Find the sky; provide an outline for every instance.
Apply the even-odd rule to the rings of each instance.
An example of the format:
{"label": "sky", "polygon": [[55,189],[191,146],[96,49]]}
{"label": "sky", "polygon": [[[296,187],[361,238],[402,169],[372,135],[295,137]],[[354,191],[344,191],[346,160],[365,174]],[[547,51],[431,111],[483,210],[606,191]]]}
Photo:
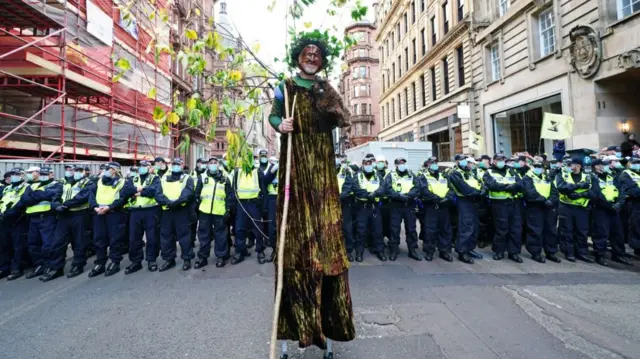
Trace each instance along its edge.
{"label": "sky", "polygon": [[[276,0],[276,5],[271,13],[267,9],[272,0],[226,0],[228,16],[238,32],[247,44],[251,45],[256,42],[260,44],[260,49],[257,55],[262,61],[269,64],[278,72],[286,70],[286,66],[282,63],[274,63],[274,58],[283,59],[285,52],[285,45],[289,38],[286,27],[294,25],[293,17],[289,16],[285,21],[286,9],[294,0]],[[295,26],[298,31],[304,29],[304,23],[309,22],[313,24],[311,28],[330,29],[334,26],[339,30],[338,34],[342,36],[345,27],[354,21],[350,17],[351,6],[347,5],[339,10],[335,16],[326,15],[326,11],[329,7],[330,0],[316,0],[315,4],[305,8],[304,16],[300,20],[295,20]],[[362,0],[363,4],[369,6],[367,17],[368,21],[373,21],[374,17],[372,5],[375,0]],[[333,67],[339,71],[341,64],[337,64]],[[336,83],[334,77],[338,74],[333,74],[331,79],[334,84]],[[216,7],[216,18],[219,11],[219,5]],[[352,4],[356,1],[351,0]]]}

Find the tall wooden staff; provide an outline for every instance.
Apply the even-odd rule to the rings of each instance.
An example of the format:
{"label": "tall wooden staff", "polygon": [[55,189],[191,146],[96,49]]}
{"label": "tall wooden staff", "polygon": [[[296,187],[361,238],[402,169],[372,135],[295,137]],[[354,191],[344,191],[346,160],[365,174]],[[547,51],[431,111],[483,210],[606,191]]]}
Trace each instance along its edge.
{"label": "tall wooden staff", "polygon": [[[285,180],[285,196],[279,236],[278,240],[277,267],[277,276],[276,295],[273,314],[272,331],[270,346],[270,359],[276,359],[276,353],[278,325],[283,286],[283,262],[285,243],[285,239],[288,215],[288,211],[290,194],[290,177],[292,153],[292,139],[293,131],[287,134],[287,148]],[[288,119],[294,115],[297,94],[293,100],[293,107],[290,116],[287,86],[285,82],[284,88],[285,117]]]}

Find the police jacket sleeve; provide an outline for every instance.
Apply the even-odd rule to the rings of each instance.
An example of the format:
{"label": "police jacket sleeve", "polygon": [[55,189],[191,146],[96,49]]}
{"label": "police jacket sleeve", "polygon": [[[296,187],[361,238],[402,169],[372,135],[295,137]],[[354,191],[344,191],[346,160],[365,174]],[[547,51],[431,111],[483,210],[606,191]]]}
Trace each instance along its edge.
{"label": "police jacket sleeve", "polygon": [[266,172],[263,176],[263,185],[265,188],[269,186],[268,185],[272,183],[278,173],[278,171],[276,171],[272,172],[272,166],[269,166],[269,167]]}
{"label": "police jacket sleeve", "polygon": [[178,198],[174,203],[177,205],[189,202],[193,197],[194,195],[194,187],[193,180],[191,177],[187,177],[186,180],[187,181],[185,187],[181,192],[180,196]]}
{"label": "police jacket sleeve", "polygon": [[483,181],[488,190],[496,192],[507,191],[508,185],[497,182],[493,176],[487,170],[483,176]]}
{"label": "police jacket sleeve", "polygon": [[341,200],[348,200],[352,191],[353,186],[352,181],[353,181],[352,176],[348,173],[345,174],[345,179],[340,196]]}
{"label": "police jacket sleeve", "polygon": [[421,190],[420,189],[421,182],[418,177],[413,174],[412,173],[413,179],[413,185],[412,189],[408,192],[407,196],[411,199],[415,199],[420,197]]}
{"label": "police jacket sleeve", "polygon": [[89,194],[89,205],[91,209],[98,207],[97,200],[96,202],[97,183],[96,184],[92,186],[90,191]]}
{"label": "police jacket sleeve", "polygon": [[521,180],[521,184],[523,188],[524,199],[528,202],[543,202],[547,200],[543,196],[539,194],[534,185],[532,178],[526,176]]}
{"label": "police jacket sleeve", "polygon": [[626,173],[624,171],[620,176],[621,187],[623,188],[627,197],[636,199],[640,198],[640,187],[636,185],[632,178]]}
{"label": "police jacket sleeve", "polygon": [[129,180],[125,180],[125,182],[120,192],[119,198],[112,203],[109,207],[111,209],[118,209],[122,208],[135,193],[137,193],[137,188],[133,184],[133,182]]}
{"label": "police jacket sleeve", "polygon": [[379,178],[380,185],[377,190],[375,190],[373,194],[375,198],[376,197],[381,197],[388,196],[388,189],[386,185],[386,184],[388,180],[390,185],[391,181],[391,174],[387,174],[384,178]]}
{"label": "police jacket sleeve", "polygon": [[429,188],[427,179],[423,176],[420,177],[422,177],[420,181],[421,183],[420,188],[421,186],[421,198],[423,202],[428,203],[433,203],[438,202],[440,201],[440,197],[439,197],[430,191]]}
{"label": "police jacket sleeve", "polygon": [[381,185],[384,189],[384,194],[386,194],[391,200],[402,201],[403,199],[403,195],[397,192],[393,187],[392,178],[391,174],[387,175],[384,179]]}
{"label": "police jacket sleeve", "polygon": [[[12,216],[22,212],[23,211],[29,206],[33,204],[30,203],[30,197],[32,192],[33,192],[29,185],[28,185],[20,199],[12,208],[7,211],[6,215],[8,216]],[[37,203],[36,201],[34,204]]]}
{"label": "police jacket sleeve", "polygon": [[155,198],[155,194],[159,191],[161,190],[160,178],[158,176],[154,176],[150,184],[141,191],[140,196],[148,198]]}
{"label": "police jacket sleeve", "polygon": [[225,192],[226,196],[225,201],[225,208],[227,212],[233,211],[232,210],[235,203],[235,202],[233,190],[230,182],[228,178],[224,178],[225,184]]}
{"label": "police jacket sleeve", "polygon": [[468,185],[462,175],[459,171],[452,171],[449,176],[449,180],[454,187],[459,191],[462,196],[467,197],[472,197],[480,195],[480,191]]}
{"label": "police jacket sleeve", "polygon": [[87,182],[80,192],[74,197],[64,202],[64,206],[68,208],[73,208],[78,207],[84,205],[89,202],[90,193],[95,190],[93,185],[88,181]]}
{"label": "police jacket sleeve", "polygon": [[592,178],[592,184],[590,192],[590,198],[593,204],[598,207],[602,208],[611,209],[611,205],[606,199],[602,193],[601,188],[597,179],[598,178]]}
{"label": "police jacket sleeve", "polygon": [[556,182],[555,182],[552,177],[550,180],[551,182],[551,189],[549,199],[553,204],[555,206],[557,206],[559,202],[559,194],[558,190],[556,186]]}
{"label": "police jacket sleeve", "polygon": [[559,193],[567,195],[574,192],[577,188],[576,184],[567,183],[564,179],[561,173],[559,173],[556,178],[556,182]]}
{"label": "police jacket sleeve", "polygon": [[194,195],[195,198],[198,199],[201,197],[201,193],[203,188],[203,182],[201,177],[199,175],[197,178]]}
{"label": "police jacket sleeve", "polygon": [[63,187],[60,182],[55,182],[49,186],[46,190],[42,191],[34,191],[31,196],[31,200],[37,203],[43,201],[48,201],[52,202],[56,201],[60,199],[62,195]]}
{"label": "police jacket sleeve", "polygon": [[352,187],[355,197],[361,199],[367,199],[369,195],[369,194],[366,190],[361,187],[358,178],[356,174],[353,179],[352,183]]}

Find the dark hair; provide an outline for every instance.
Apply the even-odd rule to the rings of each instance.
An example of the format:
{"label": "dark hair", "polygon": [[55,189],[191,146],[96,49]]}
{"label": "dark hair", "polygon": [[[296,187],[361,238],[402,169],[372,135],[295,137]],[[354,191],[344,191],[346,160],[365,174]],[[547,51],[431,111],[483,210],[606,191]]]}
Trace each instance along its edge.
{"label": "dark hair", "polygon": [[318,39],[305,38],[301,38],[292,45],[290,56],[291,56],[290,62],[292,66],[297,68],[299,65],[299,57],[302,52],[304,48],[310,45],[315,45],[320,49],[322,56],[322,64],[319,70],[324,69],[328,64],[328,50],[327,45],[325,42]]}

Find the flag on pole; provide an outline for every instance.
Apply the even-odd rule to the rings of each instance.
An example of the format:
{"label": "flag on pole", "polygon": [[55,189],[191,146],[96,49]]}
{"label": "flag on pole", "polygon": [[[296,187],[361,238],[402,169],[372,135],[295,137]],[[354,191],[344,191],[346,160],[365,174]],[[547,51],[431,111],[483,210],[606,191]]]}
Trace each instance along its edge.
{"label": "flag on pole", "polygon": [[485,148],[484,147],[484,141],[483,137],[475,133],[470,131],[469,134],[469,149],[473,150],[480,151]]}
{"label": "flag on pole", "polygon": [[557,114],[547,113],[545,112],[544,114],[541,131],[541,138],[556,140],[566,139],[572,136],[574,123],[574,119],[570,116]]}

